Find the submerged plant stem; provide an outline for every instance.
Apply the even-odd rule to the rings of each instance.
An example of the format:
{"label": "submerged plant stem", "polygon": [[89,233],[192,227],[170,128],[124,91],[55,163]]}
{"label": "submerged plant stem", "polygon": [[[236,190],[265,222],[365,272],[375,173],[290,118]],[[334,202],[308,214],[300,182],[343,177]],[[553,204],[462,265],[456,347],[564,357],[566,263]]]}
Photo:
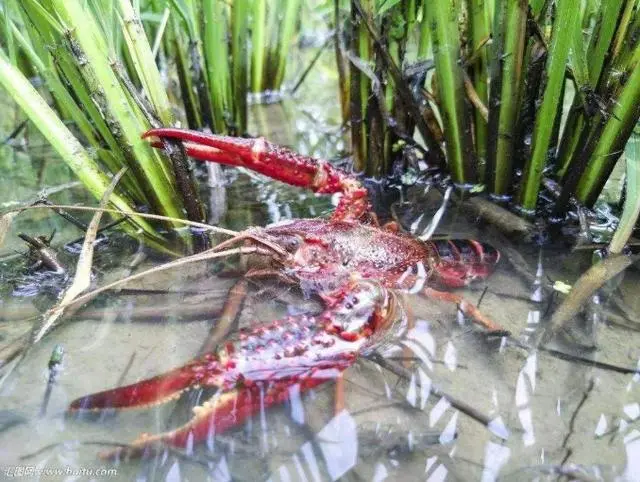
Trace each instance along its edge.
{"label": "submerged plant stem", "polygon": [[492,85],[489,104],[489,120],[487,138],[487,161],[486,178],[491,193],[498,196],[510,195],[513,175],[514,140],[516,133],[516,125],[522,93],[523,78],[524,49],[526,41],[527,2],[523,0],[496,0],[495,34],[494,39],[495,47],[491,70]]}

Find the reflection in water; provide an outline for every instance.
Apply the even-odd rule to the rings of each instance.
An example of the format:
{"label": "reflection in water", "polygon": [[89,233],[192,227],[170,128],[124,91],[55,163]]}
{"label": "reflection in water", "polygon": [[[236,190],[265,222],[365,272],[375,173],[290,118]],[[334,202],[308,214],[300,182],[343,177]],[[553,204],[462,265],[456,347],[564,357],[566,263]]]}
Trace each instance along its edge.
{"label": "reflection in water", "polygon": [[533,445],[535,440],[530,401],[531,396],[535,390],[536,376],[536,368],[537,356],[535,352],[528,356],[524,367],[520,370],[517,381],[515,398],[515,402],[518,409],[518,414],[521,425],[524,431],[523,436],[523,443],[527,446]]}
{"label": "reflection in water", "polygon": [[511,454],[511,450],[506,446],[493,442],[489,442],[485,445],[484,462],[484,467],[481,478],[482,482],[491,482],[497,480],[498,474],[509,458]]}
{"label": "reflection in water", "polygon": [[632,481],[640,480],[640,431],[634,429],[625,436],[624,439],[625,448],[627,459],[627,465],[625,469],[624,476],[627,480]]}
{"label": "reflection in water", "polygon": [[[291,464],[287,463],[277,468],[277,472],[281,481],[292,480],[307,480],[305,473],[310,473],[313,480],[321,480],[319,466],[325,467],[332,482],[339,479],[356,465],[358,456],[358,448],[357,429],[355,421],[347,411],[343,410],[333,417],[321,431],[314,437],[314,441],[305,442],[300,449],[292,458],[293,466],[297,472],[296,477],[292,477],[290,470]],[[322,462],[318,462],[314,445],[319,447],[323,457]],[[269,481],[275,480],[269,477]]]}

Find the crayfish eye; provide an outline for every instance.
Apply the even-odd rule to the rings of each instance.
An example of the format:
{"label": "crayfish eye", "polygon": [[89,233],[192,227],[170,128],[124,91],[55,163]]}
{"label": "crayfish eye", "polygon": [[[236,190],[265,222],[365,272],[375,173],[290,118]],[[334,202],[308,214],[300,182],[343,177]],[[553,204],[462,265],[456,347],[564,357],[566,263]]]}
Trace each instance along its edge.
{"label": "crayfish eye", "polygon": [[345,304],[345,309],[350,310],[357,306],[359,302],[359,299],[355,296],[353,295],[346,299]]}
{"label": "crayfish eye", "polygon": [[292,237],[287,239],[284,243],[284,247],[288,252],[292,253],[296,251],[300,246],[301,244],[301,240],[297,237]]}

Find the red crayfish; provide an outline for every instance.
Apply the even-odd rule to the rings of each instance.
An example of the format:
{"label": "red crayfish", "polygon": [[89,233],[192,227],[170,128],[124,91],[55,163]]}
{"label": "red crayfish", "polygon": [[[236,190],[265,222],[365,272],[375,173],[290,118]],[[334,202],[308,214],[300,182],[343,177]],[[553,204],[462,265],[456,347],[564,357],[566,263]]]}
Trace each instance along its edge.
{"label": "red crayfish", "polygon": [[489,245],[472,240],[424,241],[401,232],[395,222],[380,226],[371,208],[366,190],[357,179],[326,162],[298,154],[260,139],[241,139],[170,128],[148,130],[142,137],[153,138],[152,146],[163,147],[163,139],[183,140],[187,154],[197,159],[247,168],[292,185],[308,188],[317,193],[343,195],[330,219],[306,219],[292,220],[262,228],[252,228],[249,235],[241,235],[224,242],[263,243],[280,248],[251,266],[245,275],[249,278],[274,278],[321,297],[325,307],[319,315],[291,317],[238,332],[215,350],[177,369],[144,381],[80,398],[71,404],[71,412],[144,406],[170,400],[191,387],[209,387],[217,390],[212,399],[195,408],[192,420],[174,431],[152,436],[144,435],[128,446],[109,453],[107,457],[136,455],[163,444],[183,447],[235,426],[265,407],[286,400],[290,387],[297,384],[304,391],[336,377],[368,349],[376,346],[405,324],[406,314],[394,291],[402,290],[456,303],[460,311],[492,334],[506,334],[504,330],[457,294],[436,290],[434,286],[457,288],[487,277],[499,259],[499,253]]}

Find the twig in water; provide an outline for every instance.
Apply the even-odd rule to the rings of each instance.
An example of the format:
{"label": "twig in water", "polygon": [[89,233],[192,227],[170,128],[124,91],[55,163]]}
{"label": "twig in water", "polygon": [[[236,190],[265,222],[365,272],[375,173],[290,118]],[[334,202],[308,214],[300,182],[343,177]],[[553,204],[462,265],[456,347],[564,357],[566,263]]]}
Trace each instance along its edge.
{"label": "twig in water", "polygon": [[248,282],[246,278],[242,278],[229,290],[226,301],[223,307],[221,316],[212,325],[206,340],[198,352],[202,354],[213,352],[218,345],[234,328],[242,311],[243,305],[247,295]]}
{"label": "twig in water", "polygon": [[569,423],[569,429],[562,443],[562,447],[567,449],[567,452],[560,465],[564,466],[567,461],[571,456],[573,452],[572,449],[567,447],[567,444],[569,440],[574,433],[575,429],[575,423],[578,415],[595,386],[594,381],[590,379],[587,387],[584,392],[582,397],[573,413]]}
{"label": "twig in water", "polygon": [[42,205],[50,207],[53,211],[64,219],[78,228],[84,232],[89,228],[86,223],[72,215],[68,213],[64,210],[60,208],[55,207],[55,205],[46,199],[43,198],[36,201],[32,204],[33,206],[38,205]]}
{"label": "twig in water", "polygon": [[[87,229],[84,242],[77,263],[74,279],[71,285],[66,289],[60,302],[45,313],[43,320],[36,328],[33,333],[33,343],[38,343],[47,332],[54,326],[64,313],[65,309],[70,303],[90,286],[91,280],[91,273],[93,261],[94,243],[96,237],[99,224],[102,216],[102,212],[98,211],[94,215]],[[106,189],[100,202],[100,207],[104,207],[108,203],[112,193],[120,179],[126,172],[127,168],[125,167],[118,172],[113,178],[108,188]]]}
{"label": "twig in water", "polygon": [[334,32],[330,32],[325,40],[318,50],[313,58],[310,63],[301,75],[299,79],[291,90],[291,95],[295,94],[319,59],[324,50],[328,47],[335,37]]}
{"label": "twig in water", "polygon": [[[453,407],[489,429],[493,433],[503,439],[508,438],[508,432],[502,433],[498,430],[494,430],[494,420],[468,404],[446,393],[436,386],[431,384],[430,392],[437,396],[445,398]],[[377,364],[393,373],[404,380],[411,380],[411,375],[407,369],[395,363],[389,361],[377,352],[375,352],[368,357]]]}
{"label": "twig in water", "polygon": [[19,133],[25,128],[28,123],[28,120],[24,120],[0,143],[0,145],[5,145],[11,141],[18,136]]}
{"label": "twig in water", "polygon": [[[100,235],[105,231],[110,229],[120,224],[128,219],[125,215],[121,218],[113,221],[98,229],[97,234]],[[84,240],[84,236],[82,236],[65,243],[65,246],[76,244],[81,242]]]}
{"label": "twig in water", "polygon": [[640,256],[627,256],[620,255],[607,258],[597,263],[584,273],[573,286],[571,292],[554,313],[548,326],[541,330],[538,339],[538,343],[542,344],[546,342],[554,335],[562,331],[566,332],[567,324],[577,313],[581,311],[590,297],[608,281],[622,272],[640,259]]}
{"label": "twig in water", "polygon": [[446,165],[445,161],[444,154],[439,144],[435,141],[435,137],[430,128],[426,123],[414,98],[410,88],[404,78],[402,73],[385,47],[379,36],[377,31],[371,20],[363,8],[359,0],[353,0],[352,4],[356,7],[358,15],[364,23],[382,60],[388,71],[397,89],[399,97],[418,128],[421,135],[429,148],[431,159],[435,165],[442,168]]}
{"label": "twig in water", "polygon": [[153,214],[134,212],[125,212],[119,209],[103,208],[88,206],[64,205],[55,204],[57,205],[37,205],[25,206],[14,208],[5,212],[3,216],[8,214],[19,213],[25,210],[51,208],[49,209],[60,208],[70,210],[98,212],[103,212],[117,214],[133,218],[138,217],[142,218],[181,223],[185,225],[200,228],[209,231],[232,236],[237,236],[239,232],[219,227],[204,223],[191,221],[185,219]]}
{"label": "twig in water", "polygon": [[121,374],[116,384],[117,387],[122,386],[125,379],[132,366],[136,356],[136,352],[133,352],[127,364]]}
{"label": "twig in water", "polygon": [[43,266],[48,270],[60,274],[65,273],[65,269],[57,259],[57,256],[54,250],[50,248],[50,241],[53,235],[48,239],[44,236],[39,236],[35,238],[25,233],[18,233],[18,237],[30,245],[29,254],[29,258],[35,258],[35,264],[34,268],[38,268]]}

